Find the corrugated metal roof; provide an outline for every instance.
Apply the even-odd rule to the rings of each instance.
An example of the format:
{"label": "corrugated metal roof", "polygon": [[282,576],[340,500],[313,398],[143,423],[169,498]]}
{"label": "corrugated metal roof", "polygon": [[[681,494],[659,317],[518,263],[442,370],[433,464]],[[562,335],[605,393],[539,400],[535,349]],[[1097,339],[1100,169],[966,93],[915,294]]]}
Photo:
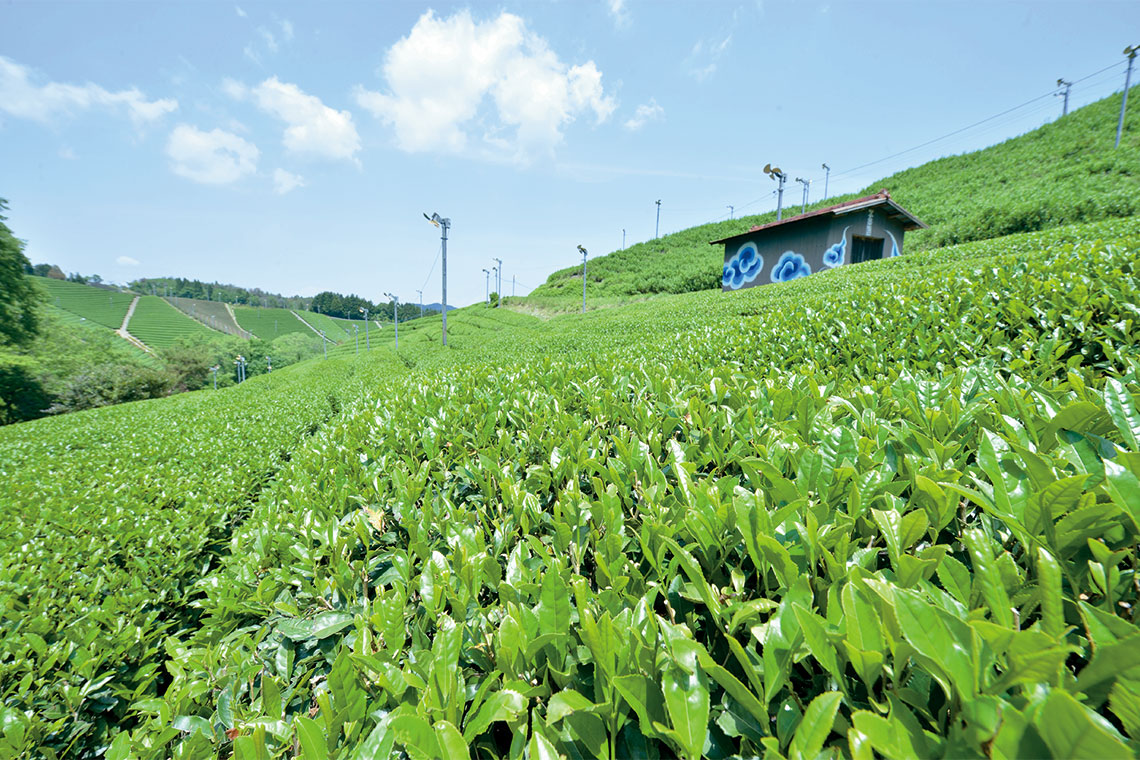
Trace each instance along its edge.
{"label": "corrugated metal roof", "polygon": [[828,214],[838,216],[864,209],[885,206],[889,209],[888,215],[902,218],[904,229],[909,230],[929,227],[891,199],[888,191],[884,189],[875,194],[837,204],[800,215],[752,227],[745,232],[710,242],[713,245],[724,243],[765,230]]}

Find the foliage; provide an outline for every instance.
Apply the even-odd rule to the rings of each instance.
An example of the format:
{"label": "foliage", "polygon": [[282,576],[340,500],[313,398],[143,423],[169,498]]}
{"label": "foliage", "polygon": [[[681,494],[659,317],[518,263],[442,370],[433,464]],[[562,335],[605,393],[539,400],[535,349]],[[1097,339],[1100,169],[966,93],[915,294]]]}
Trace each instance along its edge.
{"label": "foliage", "polygon": [[707,292],[546,321],[477,306],[449,314],[449,349],[443,351],[436,319],[408,325],[396,361],[389,329],[360,360],[313,361],[226,391],[198,393],[0,429],[0,498],[17,507],[0,515],[0,607],[14,611],[0,634],[1,753],[125,757],[366,757],[681,756],[1127,756],[1135,751],[1140,680],[1135,657],[1140,485],[1139,221],[1129,220],[961,245],[728,295]]}
{"label": "foliage", "polygon": [[122,324],[130,305],[134,298],[134,294],[106,288],[98,288],[72,282],[43,277],[35,279],[35,283],[44,290],[49,304],[111,329],[119,329]]}
{"label": "foliage", "polygon": [[197,280],[177,277],[165,277],[163,278],[143,278],[130,282],[129,287],[138,293],[210,301],[233,304],[242,304],[293,309],[306,309],[311,299],[298,296],[286,296],[266,292],[258,288],[249,289],[230,284],[208,283]]}
{"label": "foliage", "polygon": [[52,402],[52,397],[45,385],[43,368],[35,359],[0,350],[0,425],[34,419],[44,415]]}
{"label": "foliage", "polygon": [[[955,243],[994,238],[1015,233],[1053,228],[1078,222],[1125,217],[1140,213],[1140,184],[1134,180],[1140,172],[1140,114],[1129,113],[1120,147],[1113,149],[1121,96],[1117,94],[1082,108],[1054,122],[984,150],[944,158],[879,179],[860,192],[810,204],[810,211],[887,188],[898,202],[932,227],[928,230],[907,233],[904,248],[909,253]],[[647,294],[678,293],[721,287],[723,246],[709,246],[708,242],[744,232],[752,226],[776,220],[773,212],[696,226],[590,260],[587,271],[589,304],[593,307],[621,304]],[[581,265],[558,270],[524,300],[527,305],[547,311],[572,311],[581,301]]]}
{"label": "foliage", "polygon": [[24,346],[33,340],[39,327],[39,306],[43,298],[42,294],[26,276],[25,271],[29,263],[23,252],[23,243],[15,237],[4,222],[6,218],[2,213],[7,207],[6,201],[0,197],[0,346]]}
{"label": "foliage", "polygon": [[165,349],[183,337],[193,335],[213,336],[220,334],[187,316],[158,296],[140,296],[127,328],[129,333],[154,349]]}
{"label": "foliage", "polygon": [[172,375],[157,368],[137,365],[108,363],[90,366],[67,378],[62,387],[54,395],[53,403],[46,411],[51,414],[60,414],[139,400],[164,397],[172,391]]}

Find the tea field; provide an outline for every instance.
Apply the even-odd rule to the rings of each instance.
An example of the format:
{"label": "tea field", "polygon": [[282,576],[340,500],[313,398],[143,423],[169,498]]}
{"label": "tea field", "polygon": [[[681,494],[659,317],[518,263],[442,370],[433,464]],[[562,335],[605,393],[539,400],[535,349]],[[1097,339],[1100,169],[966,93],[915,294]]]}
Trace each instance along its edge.
{"label": "tea field", "polygon": [[295,332],[312,335],[312,331],[289,310],[280,308],[266,308],[234,305],[233,310],[239,326],[264,340],[271,341],[286,334]]}
{"label": "tea field", "polygon": [[163,349],[172,345],[181,338],[194,335],[217,335],[216,331],[191,318],[172,306],[159,296],[144,296],[140,297],[127,328],[128,332],[152,348]]}
{"label": "tea field", "polygon": [[84,319],[114,330],[119,329],[134,297],[133,293],[123,292],[45,277],[34,277],[33,281],[47,293],[47,303]]}
{"label": "tea field", "polygon": [[1140,283],[1140,221],[1129,218],[932,250],[732,294],[695,293],[546,321],[480,305],[449,314],[449,349],[441,349],[436,318],[402,331],[398,353],[388,329],[371,352],[297,365],[230,390],[136,403],[0,429],[0,496],[6,504],[0,572],[0,756],[316,758],[603,757],[1133,757],[1140,726],[1137,546],[1140,535]]}

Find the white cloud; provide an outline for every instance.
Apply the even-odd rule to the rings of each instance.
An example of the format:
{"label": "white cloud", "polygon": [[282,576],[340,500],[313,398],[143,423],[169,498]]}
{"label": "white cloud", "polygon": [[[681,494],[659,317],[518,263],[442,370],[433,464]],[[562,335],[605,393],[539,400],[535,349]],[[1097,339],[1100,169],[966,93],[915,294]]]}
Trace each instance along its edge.
{"label": "white cloud", "polygon": [[173,130],[167,143],[166,152],[172,162],[171,168],[176,174],[200,183],[209,184],[225,184],[233,182],[255,171],[260,152],[255,145],[232,133],[217,129],[205,132],[187,124],[180,124]]}
{"label": "white cloud", "polygon": [[[358,85],[355,92],[357,103],[394,128],[398,146],[408,152],[424,151],[465,152],[489,158],[507,158],[524,161],[537,154],[550,152],[562,139],[562,129],[579,115],[592,112],[598,123],[606,120],[615,108],[614,99],[603,92],[600,73],[593,61],[571,67],[561,61],[542,38],[530,31],[520,17],[502,11],[496,19],[477,23],[466,9],[448,18],[437,18],[431,10],[423,14],[407,36],[388,49],[382,69],[388,92],[369,91]],[[472,145],[474,136],[482,139]]]}
{"label": "white cloud", "polygon": [[59,149],[58,154],[59,157],[66,160],[75,160],[77,157],[72,148],[68,146],[64,146]]}
{"label": "white cloud", "polygon": [[631,18],[628,8],[626,6],[626,0],[608,0],[608,10],[615,24],[618,28],[622,28],[626,27],[630,24]]}
{"label": "white cloud", "polygon": [[286,19],[282,19],[278,21],[278,23],[281,29],[282,38],[286,43],[292,41],[294,37],[294,29],[290,20]]}
{"label": "white cloud", "polygon": [[624,128],[630,131],[635,131],[639,130],[649,122],[659,120],[664,117],[664,109],[652,97],[648,103],[639,105],[636,110],[634,116],[624,123]]}
{"label": "white cloud", "polygon": [[303,177],[279,168],[274,171],[274,189],[278,194],[283,195],[294,189],[305,186]]}
{"label": "white cloud", "polygon": [[32,70],[0,55],[0,110],[14,116],[47,123],[58,116],[67,116],[79,111],[97,107],[115,110],[124,110],[136,124],[155,120],[177,109],[179,104],[173,99],[148,100],[137,88],[115,91],[109,91],[100,86],[90,83],[79,85],[51,82],[36,85],[33,81]]}
{"label": "white cloud", "polygon": [[237,15],[241,18],[247,18],[248,14],[239,6],[235,6],[235,10]]}
{"label": "white cloud", "polygon": [[230,79],[223,80],[222,89],[234,99],[250,99],[262,110],[275,116],[287,124],[283,137],[283,145],[292,152],[336,159],[355,160],[355,154],[360,148],[360,141],[350,111],[329,108],[317,97],[304,92],[295,84],[280,82],[275,76],[252,88]]}
{"label": "white cloud", "polygon": [[732,35],[730,32],[723,40],[716,42],[701,40],[697,42],[684,62],[689,74],[695,78],[698,82],[702,82],[716,71],[718,62],[730,45],[732,40]]}
{"label": "white cloud", "polygon": [[137,266],[141,263],[139,261],[129,256],[122,255],[116,258],[116,264],[123,266]]}

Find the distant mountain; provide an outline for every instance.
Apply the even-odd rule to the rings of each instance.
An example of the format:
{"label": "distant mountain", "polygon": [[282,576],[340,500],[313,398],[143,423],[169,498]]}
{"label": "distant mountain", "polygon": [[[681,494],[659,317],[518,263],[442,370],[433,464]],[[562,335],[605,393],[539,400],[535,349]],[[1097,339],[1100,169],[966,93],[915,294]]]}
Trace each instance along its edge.
{"label": "distant mountain", "polygon": [[[442,312],[443,310],[441,302],[435,302],[428,304],[424,304],[423,307],[425,311],[429,310],[431,311]],[[454,310],[459,307],[452,305],[448,305],[446,310],[450,311]]]}

